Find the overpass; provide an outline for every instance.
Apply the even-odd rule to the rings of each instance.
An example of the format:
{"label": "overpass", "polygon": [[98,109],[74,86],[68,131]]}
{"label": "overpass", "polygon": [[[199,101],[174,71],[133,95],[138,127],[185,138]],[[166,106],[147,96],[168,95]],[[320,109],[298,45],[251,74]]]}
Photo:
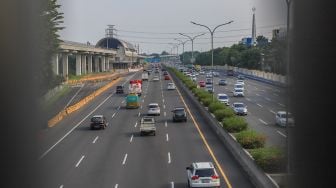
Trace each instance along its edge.
{"label": "overpass", "polygon": [[127,69],[133,65],[143,62],[145,57],[138,55],[135,49],[129,43],[122,41],[118,39],[109,39],[108,41],[110,42],[114,40],[117,45],[104,46],[103,41],[107,38],[103,38],[96,45],[92,45],[89,43],[81,43],[70,41],[64,41],[60,43],[60,47],[58,53],[54,54],[52,60],[53,70],[56,75],[62,75],[67,79],[70,74],[76,75],[80,75],[87,74],[95,72],[105,72],[110,71],[116,69]]}

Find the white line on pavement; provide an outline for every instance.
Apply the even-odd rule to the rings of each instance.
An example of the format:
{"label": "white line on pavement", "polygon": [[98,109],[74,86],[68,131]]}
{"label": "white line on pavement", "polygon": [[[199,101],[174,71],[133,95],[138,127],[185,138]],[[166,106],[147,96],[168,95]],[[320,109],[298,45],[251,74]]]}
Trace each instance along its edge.
{"label": "white line on pavement", "polygon": [[75,129],[87,118],[93,113],[101,106],[111,97],[112,97],[113,94],[110,95],[92,111],[78,123],[69,131],[60,139],[52,146],[45,152],[39,157],[39,160],[43,158],[45,156],[58,144],[63,140]]}
{"label": "white line on pavement", "polygon": [[275,93],[272,94],[278,97],[279,95]]}
{"label": "white line on pavement", "polygon": [[252,101],[248,98],[246,98],[247,101]]}
{"label": "white line on pavement", "polygon": [[171,188],[174,188],[174,182],[171,182]]}
{"label": "white line on pavement", "polygon": [[230,133],[229,134],[236,142],[236,139],[234,135]]}
{"label": "white line on pavement", "polygon": [[122,106],[118,106],[117,110],[120,110],[120,107]]}
{"label": "white line on pavement", "polygon": [[164,112],[164,116],[166,116],[166,112]]}
{"label": "white line on pavement", "polygon": [[259,88],[255,87],[256,90],[259,90],[257,89]]}
{"label": "white line on pavement", "polygon": [[126,101],[124,100],[120,103],[124,103]]}
{"label": "white line on pavement", "polygon": [[138,116],[139,118],[141,114],[141,113],[139,111]]}
{"label": "white line on pavement", "polygon": [[166,141],[168,142],[169,141],[168,132],[166,135]]}
{"label": "white line on pavement", "polygon": [[163,106],[164,110],[166,107],[164,104]]}
{"label": "white line on pavement", "polygon": [[77,163],[76,165],[76,169],[78,167],[84,158],[86,156],[83,155]]}
{"label": "white line on pavement", "polygon": [[168,163],[170,164],[171,163],[171,159],[170,152],[168,152]]}
{"label": "white line on pavement", "polygon": [[112,116],[113,119],[116,114],[115,112]]}
{"label": "white line on pavement", "polygon": [[134,126],[135,127],[137,127],[137,121]]}
{"label": "white line on pavement", "polygon": [[263,106],[257,103],[258,106],[262,108]]}
{"label": "white line on pavement", "polygon": [[278,133],[282,136],[286,138],[287,136],[283,133],[277,130]]}
{"label": "white line on pavement", "polygon": [[134,134],[133,136],[133,133],[130,139],[130,142],[132,142]]}
{"label": "white line on pavement", "polygon": [[167,127],[167,121],[165,121],[165,127]]}
{"label": "white line on pavement", "polygon": [[141,101],[144,102],[144,99]]}
{"label": "white line on pavement", "polygon": [[93,141],[92,143],[96,143],[97,139],[98,141],[99,136],[97,136]]}
{"label": "white line on pavement", "polygon": [[276,114],[273,110],[270,110],[271,113]]}
{"label": "white line on pavement", "polygon": [[285,105],[281,103],[278,103],[279,105],[284,107]]}
{"label": "white line on pavement", "polygon": [[257,96],[261,96],[257,93],[256,94]]}
{"label": "white line on pavement", "polygon": [[164,103],[164,101],[166,100],[162,99],[163,103]]}
{"label": "white line on pavement", "polygon": [[118,188],[118,184],[116,184],[114,188]]}
{"label": "white line on pavement", "polygon": [[110,124],[108,123],[105,125],[108,126]]}
{"label": "white line on pavement", "polygon": [[122,165],[125,165],[127,157],[127,154],[125,154],[125,157],[124,157]]}
{"label": "white line on pavement", "polygon": [[63,188],[64,185],[61,185],[60,188]]}
{"label": "white line on pavement", "polygon": [[261,119],[259,119],[260,122],[266,125],[268,125],[266,122]]}
{"label": "white line on pavement", "polygon": [[141,105],[140,108],[141,109],[144,107]]}
{"label": "white line on pavement", "polygon": [[245,149],[243,149],[246,154],[252,159],[254,160],[251,154]]}
{"label": "white line on pavement", "polygon": [[269,101],[271,101],[271,99],[267,97],[265,99]]}

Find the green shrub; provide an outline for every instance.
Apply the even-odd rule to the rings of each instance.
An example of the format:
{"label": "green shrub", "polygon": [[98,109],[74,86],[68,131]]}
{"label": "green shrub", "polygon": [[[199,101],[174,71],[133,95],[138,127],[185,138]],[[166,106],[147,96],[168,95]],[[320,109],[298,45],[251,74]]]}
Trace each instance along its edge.
{"label": "green shrub", "polygon": [[225,118],[233,117],[235,115],[234,111],[230,108],[223,108],[225,109],[221,109],[215,110],[214,114],[216,118],[218,121],[222,121]]}
{"label": "green shrub", "polygon": [[211,102],[212,100],[212,95],[209,93],[203,90],[203,91],[199,93],[198,97],[201,102],[203,100],[201,99],[207,98],[211,98]]}
{"label": "green shrub", "polygon": [[245,130],[247,127],[247,122],[241,117],[236,116],[232,116],[232,117],[225,118],[222,122],[223,124],[223,128],[227,130],[229,132],[239,132]]}
{"label": "green shrub", "polygon": [[225,107],[223,104],[216,100],[216,101],[211,103],[209,106],[209,108],[210,112],[214,113],[215,111],[220,109],[224,109]]}
{"label": "green shrub", "polygon": [[208,107],[212,101],[212,98],[210,97],[203,97],[205,98],[201,98],[201,102],[202,102],[204,106]]}
{"label": "green shrub", "polygon": [[269,148],[261,148],[253,149],[249,150],[250,153],[255,160],[255,161],[265,172],[270,173],[285,172],[286,160],[284,153],[280,148],[271,147]]}
{"label": "green shrub", "polygon": [[236,136],[237,142],[241,144],[243,148],[248,149],[252,149],[264,147],[266,138],[265,136],[253,130],[247,130],[237,133]]}

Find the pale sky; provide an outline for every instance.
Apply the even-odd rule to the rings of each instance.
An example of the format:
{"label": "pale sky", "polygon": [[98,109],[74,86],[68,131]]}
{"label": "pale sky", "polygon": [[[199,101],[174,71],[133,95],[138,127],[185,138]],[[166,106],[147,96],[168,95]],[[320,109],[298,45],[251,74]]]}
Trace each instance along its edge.
{"label": "pale sky", "polygon": [[[244,37],[250,37],[252,28],[252,7],[256,8],[256,14],[257,36],[262,35],[271,38],[272,29],[286,26],[286,7],[285,0],[60,0],[57,2],[63,6],[59,11],[64,13],[64,23],[65,29],[60,32],[61,39],[85,43],[88,41],[92,44],[96,44],[99,40],[105,36],[105,30],[109,24],[115,26],[117,36],[116,37],[140,46],[140,53],[160,53],[164,50],[170,53],[172,48],[169,43],[179,43],[173,38],[184,40],[188,39],[177,33],[188,33],[191,37],[202,32],[207,34],[194,40],[194,51],[207,51],[211,49],[210,36],[209,32],[206,28],[194,25],[189,22],[192,21],[211,27],[233,20],[234,22],[217,29],[214,35],[214,48],[218,47],[229,46],[239,41]],[[191,42],[185,43],[185,51],[191,51]],[[182,45],[180,45],[178,51],[182,54]],[[173,52],[176,53],[176,47]]]}

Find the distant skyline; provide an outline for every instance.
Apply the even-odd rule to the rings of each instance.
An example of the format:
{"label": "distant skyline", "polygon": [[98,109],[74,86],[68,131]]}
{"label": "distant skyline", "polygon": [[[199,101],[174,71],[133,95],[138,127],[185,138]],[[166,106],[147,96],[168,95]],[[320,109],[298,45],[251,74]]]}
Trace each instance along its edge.
{"label": "distant skyline", "polygon": [[[57,0],[61,7],[60,12],[64,12],[64,23],[65,29],[60,32],[61,39],[78,42],[96,44],[98,40],[105,37],[105,30],[109,24],[115,25],[116,33],[116,37],[129,42],[140,46],[140,53],[160,53],[163,51],[171,52],[172,47],[169,43],[178,43],[174,38],[182,40],[188,40],[177,33],[188,33],[192,36],[203,32],[207,34],[200,37],[194,41],[194,51],[208,51],[211,47],[209,31],[202,27],[197,26],[190,23],[192,21],[212,27],[233,20],[233,23],[219,28],[215,31],[214,48],[226,46],[228,47],[239,41],[244,37],[250,37],[252,30],[252,7],[256,8],[256,35],[263,35],[270,38],[272,29],[286,26],[286,7],[285,0],[187,0],[138,0],[134,1],[126,0]],[[185,51],[191,51],[191,42],[185,43]],[[179,47],[179,53],[182,53],[182,44]]]}

